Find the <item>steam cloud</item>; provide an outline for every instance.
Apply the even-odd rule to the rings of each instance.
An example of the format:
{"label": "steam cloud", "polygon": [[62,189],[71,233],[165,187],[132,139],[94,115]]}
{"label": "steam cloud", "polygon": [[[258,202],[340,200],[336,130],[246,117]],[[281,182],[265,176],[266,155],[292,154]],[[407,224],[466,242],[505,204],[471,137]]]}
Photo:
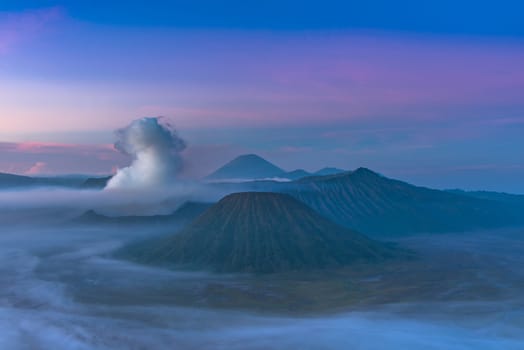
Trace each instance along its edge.
{"label": "steam cloud", "polygon": [[160,117],[146,117],[134,121],[128,126],[116,131],[117,139],[114,147],[124,154],[132,156],[133,160],[130,166],[119,170],[109,182],[106,188],[110,189],[121,188],[149,188],[170,185],[182,168],[183,162],[180,153],[187,145],[177,134],[176,130],[164,119]]}

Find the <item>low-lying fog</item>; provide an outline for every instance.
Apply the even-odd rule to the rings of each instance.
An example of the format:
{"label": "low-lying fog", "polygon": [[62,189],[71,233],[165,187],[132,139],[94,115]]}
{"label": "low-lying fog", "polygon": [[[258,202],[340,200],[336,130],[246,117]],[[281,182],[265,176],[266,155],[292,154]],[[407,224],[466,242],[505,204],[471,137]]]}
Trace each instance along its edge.
{"label": "low-lying fog", "polygon": [[[420,283],[433,283],[430,288],[440,288],[437,294],[447,297],[433,298],[424,295],[394,298],[388,302],[367,303],[356,307],[349,306],[342,311],[328,310],[305,314],[274,311],[261,313],[243,308],[208,308],[204,298],[184,305],[184,297],[198,294],[208,281],[235,283],[236,277],[190,272],[178,272],[140,266],[113,259],[107,254],[123,243],[153,233],[128,229],[118,231],[114,228],[78,227],[66,224],[67,216],[58,216],[56,210],[72,203],[74,198],[83,203],[72,207],[79,212],[98,203],[96,194],[69,192],[65,195],[42,191],[0,193],[0,349],[308,349],[524,349],[524,236],[518,231],[470,233],[412,237],[403,239],[399,242],[419,251],[428,266]],[[452,270],[465,269],[462,280],[449,282],[445,269]],[[456,266],[457,257],[468,261],[464,266]],[[447,267],[441,255],[452,254]],[[174,289],[183,296],[176,298],[169,293]],[[486,288],[475,290],[482,280]],[[435,258],[434,272],[431,262]]]}

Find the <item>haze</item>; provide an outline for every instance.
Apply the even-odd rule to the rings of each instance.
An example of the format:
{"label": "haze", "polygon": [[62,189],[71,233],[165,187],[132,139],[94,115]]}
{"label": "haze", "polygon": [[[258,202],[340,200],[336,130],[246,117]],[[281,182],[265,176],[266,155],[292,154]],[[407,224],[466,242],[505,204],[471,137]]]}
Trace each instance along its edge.
{"label": "haze", "polygon": [[484,1],[338,1],[236,1],[130,1],[2,0],[0,6],[0,350],[67,349],[366,349],[524,350],[524,46],[523,5],[516,0]]}

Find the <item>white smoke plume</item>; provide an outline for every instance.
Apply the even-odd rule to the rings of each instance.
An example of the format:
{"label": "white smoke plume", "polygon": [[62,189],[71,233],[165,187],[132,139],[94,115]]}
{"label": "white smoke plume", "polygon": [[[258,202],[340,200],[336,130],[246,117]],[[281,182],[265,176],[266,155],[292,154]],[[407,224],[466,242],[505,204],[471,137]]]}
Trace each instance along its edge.
{"label": "white smoke plume", "polygon": [[185,149],[186,143],[179,136],[171,124],[161,117],[146,117],[134,121],[126,127],[116,131],[117,140],[114,147],[124,154],[132,156],[133,160],[130,166],[118,170],[105,188],[110,189],[124,188],[129,189],[152,188],[173,184],[182,167],[183,163],[180,152]]}

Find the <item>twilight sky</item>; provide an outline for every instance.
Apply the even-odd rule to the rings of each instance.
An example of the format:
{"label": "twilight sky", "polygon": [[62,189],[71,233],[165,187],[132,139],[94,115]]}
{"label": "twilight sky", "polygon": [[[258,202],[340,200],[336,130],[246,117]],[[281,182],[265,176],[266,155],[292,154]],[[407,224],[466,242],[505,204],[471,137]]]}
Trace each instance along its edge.
{"label": "twilight sky", "polygon": [[524,25],[521,17],[524,7],[520,1],[421,1],[409,0],[331,1],[171,1],[168,5],[160,1],[37,1],[1,0],[0,5],[0,171],[27,174],[86,173],[106,174],[130,161],[112,149],[113,131],[142,116],[169,116],[188,142],[186,176],[202,176],[236,155],[253,151],[289,170],[300,167],[311,171],[327,165],[351,169],[364,165],[389,176],[433,187],[499,190],[524,193]]}

